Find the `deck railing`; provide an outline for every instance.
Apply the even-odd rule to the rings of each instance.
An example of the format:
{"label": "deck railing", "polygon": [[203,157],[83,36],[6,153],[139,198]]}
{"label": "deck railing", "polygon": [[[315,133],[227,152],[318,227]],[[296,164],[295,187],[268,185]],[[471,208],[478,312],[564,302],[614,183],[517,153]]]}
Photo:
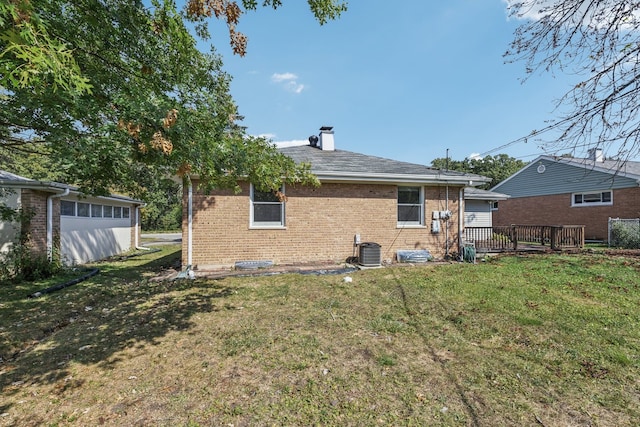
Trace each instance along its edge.
{"label": "deck railing", "polygon": [[527,247],[538,246],[542,247],[547,246],[554,250],[559,250],[569,248],[584,248],[584,225],[512,225],[510,226],[478,227],[465,227],[465,241],[474,243],[477,251],[505,251],[523,249]]}

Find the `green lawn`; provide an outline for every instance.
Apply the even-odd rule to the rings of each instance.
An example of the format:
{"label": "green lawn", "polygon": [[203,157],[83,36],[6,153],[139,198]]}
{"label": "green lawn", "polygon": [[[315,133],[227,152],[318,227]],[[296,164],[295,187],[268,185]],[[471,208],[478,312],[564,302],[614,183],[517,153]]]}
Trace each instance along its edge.
{"label": "green lawn", "polygon": [[178,258],[177,246],[168,246],[160,252],[98,265],[102,273],[84,282],[36,299],[23,298],[43,285],[32,284],[0,287],[0,425],[126,425],[195,426],[314,425],[623,426],[640,424],[640,259],[598,255],[542,255],[498,258],[484,263],[389,267],[349,273],[354,281],[346,283],[343,275],[312,276],[295,274],[188,281],[161,282],[151,278]]}

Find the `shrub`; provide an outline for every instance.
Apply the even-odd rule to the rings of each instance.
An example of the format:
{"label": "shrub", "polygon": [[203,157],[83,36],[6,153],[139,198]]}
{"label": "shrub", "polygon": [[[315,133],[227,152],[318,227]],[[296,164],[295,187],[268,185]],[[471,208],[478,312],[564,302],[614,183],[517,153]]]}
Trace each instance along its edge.
{"label": "shrub", "polygon": [[20,209],[12,210],[4,205],[0,212],[0,216],[2,220],[19,222],[21,231],[19,235],[7,253],[0,255],[0,282],[33,281],[51,277],[62,270],[63,266],[58,248],[53,248],[51,259],[49,259],[48,254],[34,251],[30,243],[30,234],[24,230],[29,230],[29,223],[33,215],[33,211]]}
{"label": "shrub", "polygon": [[610,246],[620,247],[627,249],[640,249],[640,227],[637,223],[633,224],[629,224],[621,222],[617,222],[612,225]]}

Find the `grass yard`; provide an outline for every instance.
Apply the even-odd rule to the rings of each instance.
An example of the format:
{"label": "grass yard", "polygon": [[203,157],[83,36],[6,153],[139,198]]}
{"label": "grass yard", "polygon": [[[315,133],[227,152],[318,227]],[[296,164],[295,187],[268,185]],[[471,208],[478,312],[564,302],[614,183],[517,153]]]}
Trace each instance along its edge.
{"label": "grass yard", "polygon": [[632,426],[640,424],[640,258],[597,255],[542,255],[498,258],[486,263],[390,267],[349,273],[352,283],[344,282],[344,275],[311,276],[295,274],[188,281],[161,282],[151,279],[178,257],[177,246],[166,246],[161,252],[98,265],[102,273],[80,284],[34,299],[25,299],[43,284],[0,287],[0,425],[33,426],[122,426],[388,425],[483,426]]}

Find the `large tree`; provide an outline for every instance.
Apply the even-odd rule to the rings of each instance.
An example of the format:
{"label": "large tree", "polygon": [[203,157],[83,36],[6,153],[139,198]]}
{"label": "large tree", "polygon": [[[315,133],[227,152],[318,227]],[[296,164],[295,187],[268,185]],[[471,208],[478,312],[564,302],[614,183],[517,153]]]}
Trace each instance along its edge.
{"label": "large tree", "polygon": [[563,115],[543,129],[533,132],[536,136],[548,130],[559,130],[559,138],[549,143],[556,150],[570,149],[575,153],[598,147],[622,159],[640,155],[640,118],[638,111],[640,104],[640,3],[636,0],[507,0],[510,17],[525,20],[517,30],[510,49],[505,53],[508,61],[525,61],[527,75],[539,72],[566,72],[578,77],[578,83],[558,101],[558,106]]}
{"label": "large tree", "polygon": [[509,156],[505,154],[500,154],[493,156],[488,155],[483,158],[467,158],[461,161],[444,158],[436,158],[431,163],[432,167],[444,170],[451,170],[476,174],[491,178],[491,182],[479,187],[484,189],[491,188],[515,173],[527,164],[523,161]]}
{"label": "large tree", "polygon": [[[239,55],[246,52],[246,39],[235,29],[241,13],[258,7],[257,1],[189,0],[184,10],[178,10],[172,0],[11,0],[0,3],[0,157],[10,152],[49,157],[58,178],[81,185],[86,192],[101,194],[117,189],[136,189],[140,169],[148,166],[159,173],[197,174],[207,186],[234,187],[239,177],[249,178],[263,189],[278,188],[282,182],[316,182],[306,166],[297,166],[265,140],[247,136],[237,122],[238,110],[229,92],[230,76],[223,71],[221,60],[214,50],[209,54],[198,51],[196,36],[188,30],[189,21],[195,21],[197,37],[208,37],[206,19],[212,15],[228,23],[231,42]],[[309,0],[310,6],[321,23],[338,15],[345,6],[336,0]],[[263,6],[279,7],[281,1],[269,0]]]}

